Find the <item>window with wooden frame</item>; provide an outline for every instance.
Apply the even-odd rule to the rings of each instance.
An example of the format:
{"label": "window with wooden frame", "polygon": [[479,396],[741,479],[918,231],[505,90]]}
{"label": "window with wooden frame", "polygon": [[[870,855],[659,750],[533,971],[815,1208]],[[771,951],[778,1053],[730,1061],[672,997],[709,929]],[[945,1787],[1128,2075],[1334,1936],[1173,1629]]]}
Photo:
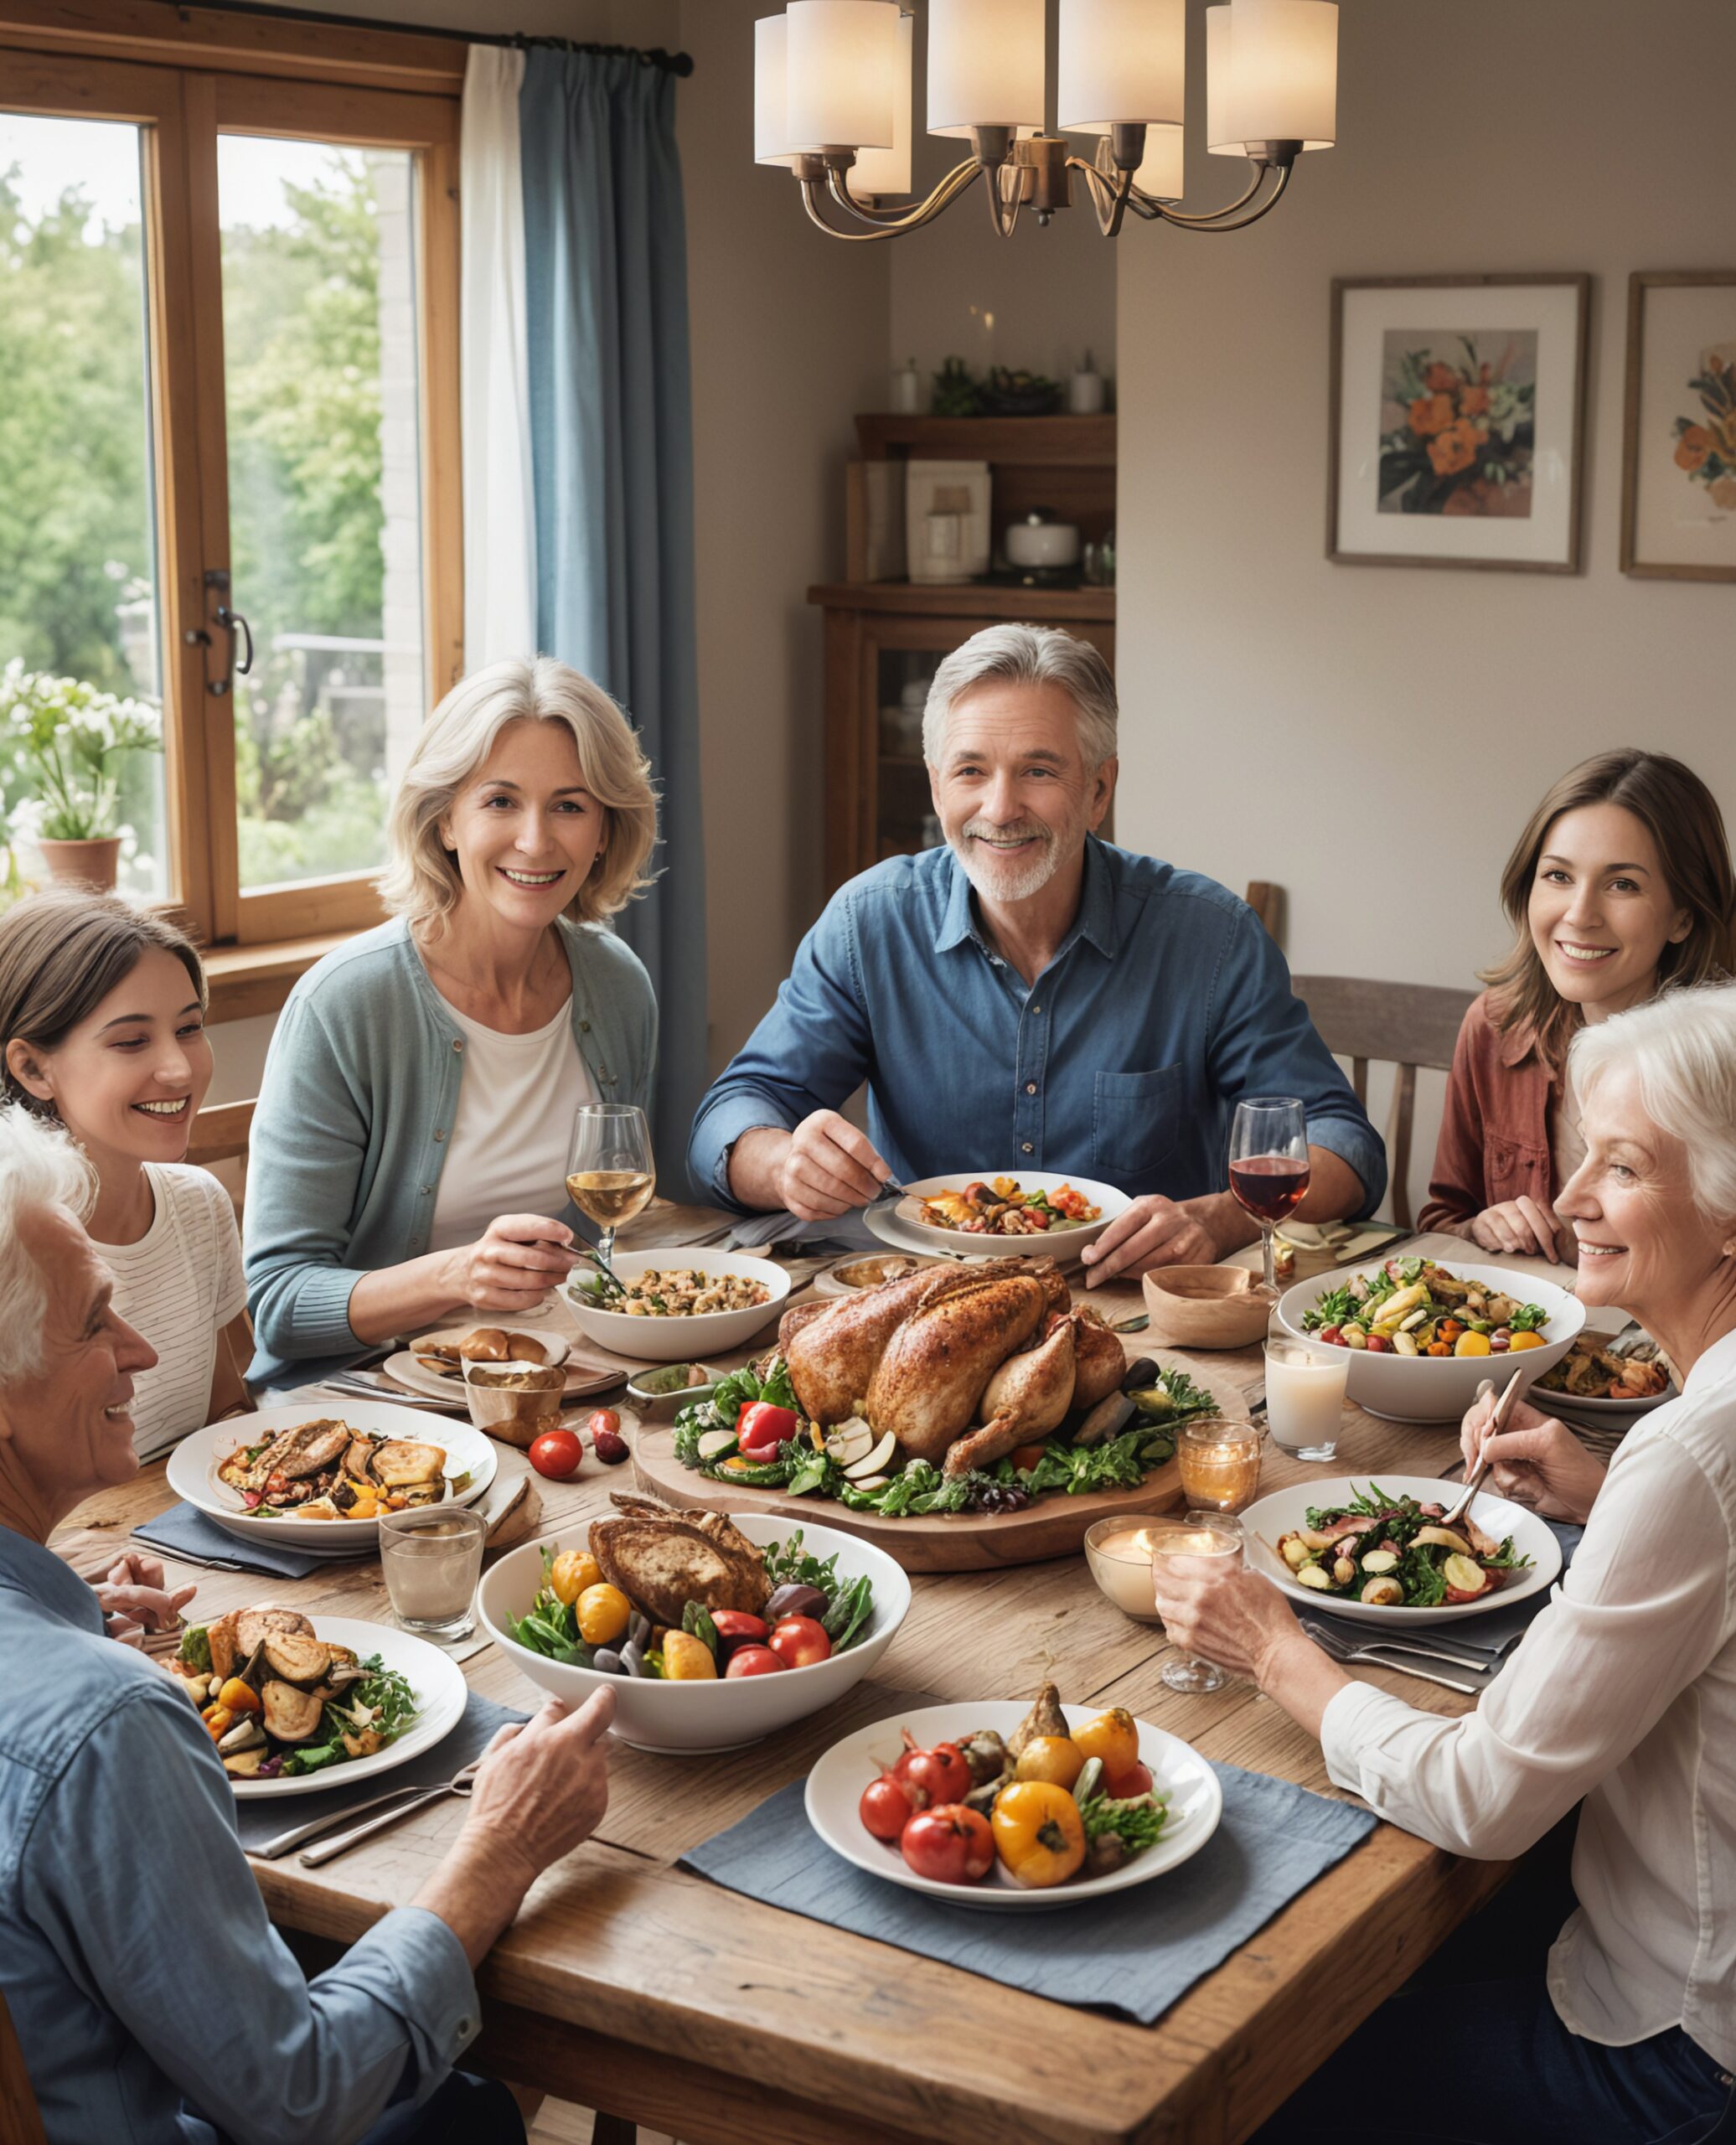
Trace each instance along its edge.
{"label": "window with wooden frame", "polygon": [[428,37],[103,0],[0,0],[0,668],[7,660],[163,699],[165,757],[132,774],[124,805],[137,838],[130,883],[176,901],[209,943],[243,948],[329,937],[376,922],[386,801],[426,711],[462,672],[462,549],[459,483],[457,138],[464,44]]}

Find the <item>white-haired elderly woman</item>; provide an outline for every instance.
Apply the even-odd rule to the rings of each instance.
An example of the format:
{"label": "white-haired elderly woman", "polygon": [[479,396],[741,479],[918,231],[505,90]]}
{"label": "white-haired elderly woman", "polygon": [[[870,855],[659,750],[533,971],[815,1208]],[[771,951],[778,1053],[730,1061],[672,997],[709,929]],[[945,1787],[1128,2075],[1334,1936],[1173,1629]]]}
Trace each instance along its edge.
{"label": "white-haired elderly woman", "polygon": [[528,1311],[573,1264],[564,1182],[575,1110],[587,1100],[644,1104],[652,1086],[659,1021],[651,982],[636,955],[604,925],[640,890],[656,835],[656,797],[633,730],[609,696],[570,667],[546,658],[489,665],[450,691],[422,731],[391,808],[382,893],[393,919],[322,959],[293,989],[275,1030],[253,1126],[245,1215],[245,1269],[259,1352],[252,1375],[268,1381],[310,1358],[336,1360],[467,1307],[502,1316]]}
{"label": "white-haired elderly woman", "polygon": [[[235,1797],[208,1734],[183,1690],[141,1651],[111,1642],[94,1593],[47,1545],[80,1502],[137,1471],[132,1409],[136,1377],[156,1364],[153,1349],[115,1310],[113,1278],[83,1227],[96,1197],[96,1175],[65,1133],[9,1106],[0,1109],[0,1998],[16,2031],[45,2135],[56,2141],[113,2140],[403,2145],[523,2143],[524,2126],[505,2087],[452,2070],[482,2019],[473,1973],[538,1875],[590,1836],[607,1803],[602,1739],[614,1704],[605,1692],[569,1716],[558,1703],[498,1735],[482,1763],[464,1826],[409,1903],[383,1916],[334,1966],[310,1982],[274,1929],[236,1835]],[[7,2137],[38,2133],[0,2118]]]}
{"label": "white-haired elderly woman", "polygon": [[1469,1924],[1453,1983],[1400,1994],[1377,2013],[1259,2135],[1293,2145],[1374,2138],[1558,2145],[1702,2138],[1730,2101],[1736,2040],[1736,985],[1676,991],[1581,1032],[1570,1050],[1587,1155],[1555,1202],[1578,1238],[1578,1292],[1589,1305],[1621,1305],[1658,1338],[1676,1367],[1682,1391],[1627,1434],[1606,1472],[1563,1424],[1522,1405],[1506,1431],[1491,1439],[1486,1399],[1465,1419],[1465,1456],[1490,1453],[1494,1489],[1586,1529],[1565,1579],[1473,1713],[1446,1719],[1348,1677],[1304,1636],[1284,1597],[1263,1577],[1245,1571],[1214,1582],[1166,1560],[1157,1598],[1172,1639],[1251,1678],[1322,1743],[1330,1775],[1394,1823],[1460,1855],[1500,1860],[1522,1855],[1579,1804],[1568,1917],[1529,1974],[1502,1938]]}

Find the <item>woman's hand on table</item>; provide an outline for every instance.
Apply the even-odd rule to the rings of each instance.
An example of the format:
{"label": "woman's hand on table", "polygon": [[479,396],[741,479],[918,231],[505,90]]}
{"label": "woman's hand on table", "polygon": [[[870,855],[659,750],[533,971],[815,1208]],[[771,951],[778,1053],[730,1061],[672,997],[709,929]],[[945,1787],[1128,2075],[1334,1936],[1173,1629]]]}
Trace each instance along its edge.
{"label": "woman's hand on table", "polygon": [[1485,1455],[1492,1461],[1487,1486],[1496,1493],[1534,1510],[1544,1517],[1578,1524],[1585,1522],[1605,1479],[1605,1467],[1586,1450],[1565,1424],[1522,1403],[1514,1404],[1503,1432],[1491,1437],[1489,1433],[1498,1396],[1491,1390],[1477,1401],[1462,1420],[1461,1446],[1467,1470],[1473,1470]]}
{"label": "woman's hand on table", "polygon": [[192,1584],[171,1591],[167,1589],[165,1569],[158,1559],[130,1552],[122,1555],[110,1569],[104,1582],[93,1582],[93,1588],[105,1615],[111,1619],[108,1636],[123,1643],[142,1647],[146,1633],[174,1628],[181,1609],[194,1597],[197,1589]]}
{"label": "woman's hand on table", "polygon": [[1517,1199],[1493,1205],[1471,1218],[1467,1225],[1470,1240],[1484,1250],[1511,1255],[1541,1256],[1556,1264],[1577,1264],[1566,1254],[1573,1240],[1570,1226],[1559,1219],[1548,1202],[1522,1194]]}
{"label": "woman's hand on table", "polygon": [[447,1253],[449,1290],[458,1302],[481,1310],[511,1314],[527,1314],[569,1274],[575,1262],[573,1232],[566,1224],[540,1215],[514,1214],[496,1217],[481,1239]]}
{"label": "woman's hand on table", "polygon": [[1217,1241],[1188,1208],[1159,1194],[1136,1197],[1081,1254],[1089,1288],[1119,1277],[1134,1278],[1155,1269],[1176,1264],[1215,1263],[1220,1255]]}

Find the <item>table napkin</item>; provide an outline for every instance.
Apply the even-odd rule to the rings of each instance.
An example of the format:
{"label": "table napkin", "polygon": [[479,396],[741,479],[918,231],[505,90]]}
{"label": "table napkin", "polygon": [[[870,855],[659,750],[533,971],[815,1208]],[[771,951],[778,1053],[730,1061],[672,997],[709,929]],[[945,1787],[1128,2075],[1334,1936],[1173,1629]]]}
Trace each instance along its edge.
{"label": "table napkin", "polygon": [[958,1909],[859,1871],[826,1847],[806,1821],[802,1781],[793,1784],[681,1858],[682,1864],[736,1892],[1063,2003],[1102,2008],[1149,2025],[1367,1835],[1377,1822],[1367,1810],[1329,1800],[1279,1779],[1213,1762],[1225,1798],[1220,1829],[1191,1860],[1146,1884],[1108,1897],[1030,1915]]}
{"label": "table napkin", "polygon": [[243,1543],[184,1501],[134,1527],[133,1538],[169,1556],[215,1569],[245,1571],[274,1578],[297,1579],[310,1577],[328,1564],[351,1560],[316,1556],[265,1538]]}
{"label": "table napkin", "polygon": [[236,1827],[243,1849],[251,1853],[286,1830],[325,1817],[334,1817],[391,1788],[440,1786],[481,1754],[502,1724],[525,1720],[524,1713],[504,1708],[472,1691],[464,1713],[445,1738],[383,1777],[378,1774],[315,1793],[236,1801]]}

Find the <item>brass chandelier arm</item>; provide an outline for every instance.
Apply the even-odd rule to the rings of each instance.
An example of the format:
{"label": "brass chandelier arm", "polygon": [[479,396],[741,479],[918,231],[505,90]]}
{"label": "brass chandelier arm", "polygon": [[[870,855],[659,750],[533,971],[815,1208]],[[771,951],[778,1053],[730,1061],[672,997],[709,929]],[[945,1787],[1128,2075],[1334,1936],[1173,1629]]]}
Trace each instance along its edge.
{"label": "brass chandelier arm", "polygon": [[881,235],[891,235],[897,230],[917,228],[939,214],[969,186],[983,168],[974,160],[966,158],[947,173],[922,203],[897,208],[879,208],[858,200],[850,191],[848,168],[828,163],[827,189],[831,198],[858,220],[883,227]]}
{"label": "brass chandelier arm", "polygon": [[1268,199],[1253,214],[1232,222],[1227,220],[1254,199],[1272,167],[1263,160],[1253,160],[1253,178],[1243,194],[1218,209],[1196,215],[1170,209],[1164,201],[1134,184],[1125,193],[1099,165],[1073,155],[1067,159],[1069,167],[1080,172],[1087,180],[1100,226],[1108,236],[1116,235],[1120,218],[1113,225],[1106,220],[1118,198],[1124,198],[1126,206],[1145,220],[1172,222],[1181,227],[1208,230],[1243,229],[1268,212],[1283,194],[1289,175],[1289,166],[1277,166],[1278,183]]}
{"label": "brass chandelier arm", "polygon": [[[1253,181],[1239,199],[1210,214],[1194,216],[1170,209],[1155,197],[1147,196],[1157,218],[1181,228],[1207,231],[1232,231],[1246,229],[1274,209],[1286,190],[1294,166],[1287,164],[1275,166],[1255,159]],[[1253,199],[1268,173],[1275,172],[1276,182],[1268,197],[1244,215],[1235,213]]]}
{"label": "brass chandelier arm", "polygon": [[1132,170],[1119,173],[1113,180],[1096,165],[1075,155],[1066,158],[1067,167],[1080,171],[1086,178],[1101,234],[1108,237],[1119,236],[1126,209],[1130,207],[1143,215],[1151,213],[1139,205],[1148,199],[1134,184]]}

